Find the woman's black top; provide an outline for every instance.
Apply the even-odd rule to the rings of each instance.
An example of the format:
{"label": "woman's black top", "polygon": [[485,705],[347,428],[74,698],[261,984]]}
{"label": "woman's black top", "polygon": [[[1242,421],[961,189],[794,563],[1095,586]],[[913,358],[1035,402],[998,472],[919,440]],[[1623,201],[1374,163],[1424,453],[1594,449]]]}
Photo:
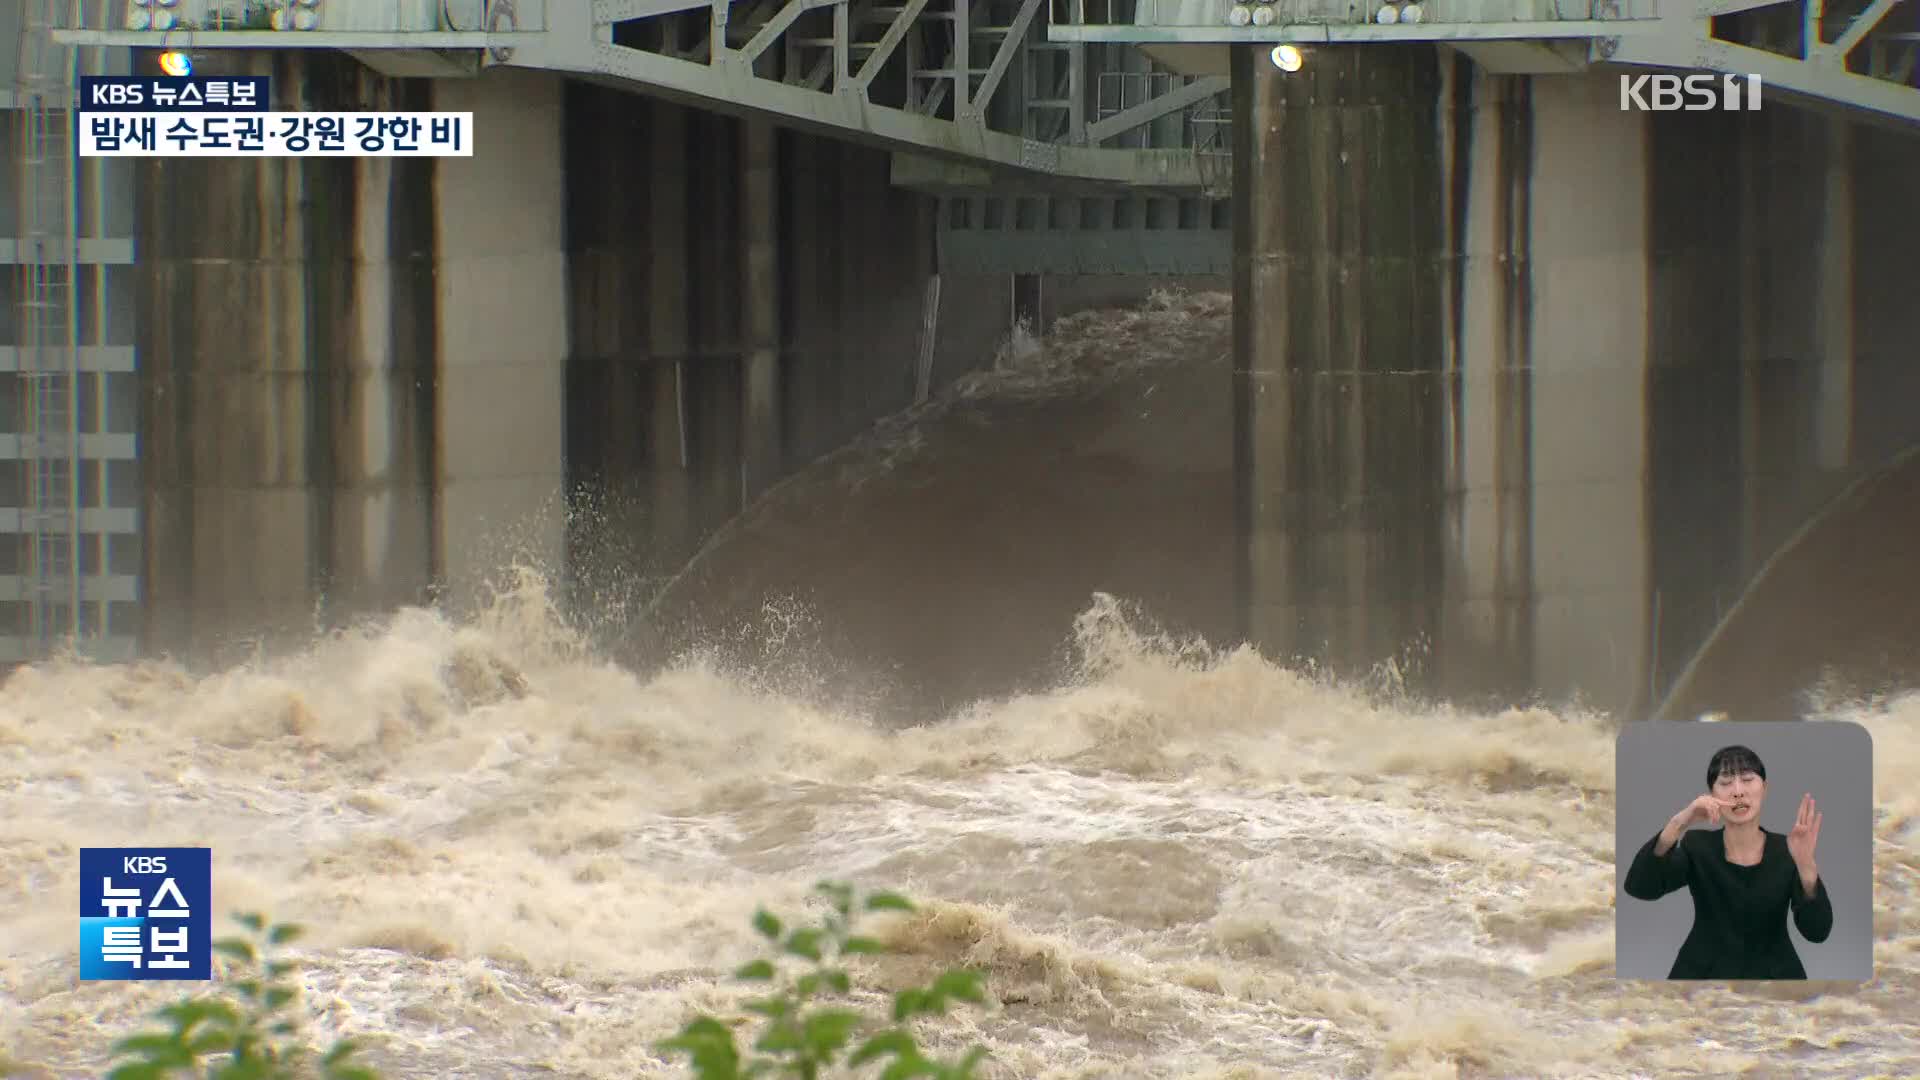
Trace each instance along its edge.
{"label": "woman's black top", "polygon": [[1756,865],[1744,866],[1726,860],[1723,830],[1686,831],[1664,857],[1653,854],[1659,835],[1647,841],[1635,856],[1623,884],[1627,895],[1653,901],[1685,886],[1691,891],[1695,921],[1677,956],[1669,979],[1804,980],[1807,976],[1786,929],[1788,911],[1805,940],[1819,944],[1829,936],[1833,921],[1832,905],[1822,879],[1816,879],[1814,896],[1805,896],[1785,836],[1763,830],[1763,856]]}

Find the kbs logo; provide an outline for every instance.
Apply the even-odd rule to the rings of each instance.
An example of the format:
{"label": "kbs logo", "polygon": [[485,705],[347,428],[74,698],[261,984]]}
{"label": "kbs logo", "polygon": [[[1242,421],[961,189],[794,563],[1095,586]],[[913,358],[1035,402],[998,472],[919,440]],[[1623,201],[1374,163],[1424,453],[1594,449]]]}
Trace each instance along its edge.
{"label": "kbs logo", "polygon": [[83,100],[87,107],[130,105],[142,105],[146,103],[145,87],[139,83],[117,82],[88,84]]}
{"label": "kbs logo", "polygon": [[1762,80],[1758,74],[1695,75],[1645,74],[1634,76],[1622,74],[1620,78],[1620,107],[1622,111],[1757,111],[1761,108]]}

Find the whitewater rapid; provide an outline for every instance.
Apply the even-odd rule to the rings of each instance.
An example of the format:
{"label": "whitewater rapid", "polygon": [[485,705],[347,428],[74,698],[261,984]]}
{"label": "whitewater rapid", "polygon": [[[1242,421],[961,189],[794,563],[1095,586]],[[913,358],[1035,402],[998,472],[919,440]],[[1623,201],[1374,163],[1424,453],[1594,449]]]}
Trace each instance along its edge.
{"label": "whitewater rapid", "polygon": [[[985,1042],[1001,1077],[1910,1075],[1920,1062],[1914,779],[1920,775],[1920,698],[1838,713],[1872,730],[1879,776],[1875,982],[1778,990],[1617,984],[1611,979],[1612,724],[1598,717],[1526,709],[1485,715],[1402,708],[1274,666],[1245,651],[1206,652],[1153,637],[1104,597],[1073,627],[1081,675],[1054,691],[983,704],[943,722],[895,732],[772,694],[697,662],[643,681],[572,642],[534,579],[464,626],[421,611],[320,643],[300,657],[195,680],[161,667],[56,666],[19,673],[0,695],[0,903],[0,1049],[32,1075],[98,1075],[107,1042],[172,993],[163,987],[77,982],[72,904],[78,847],[135,843],[211,845],[218,909],[260,907],[313,928],[303,952],[321,1033],[357,1033],[398,1076],[682,1076],[648,1048],[692,1015],[739,999],[725,974],[757,948],[747,922],[756,902],[794,912],[820,877],[902,889],[926,903],[923,915],[889,930],[910,960],[874,969],[873,990],[959,962],[986,966],[996,1006],[964,1015],[941,1037]],[[497,656],[525,674],[526,694],[473,704],[470,657]]]}
{"label": "whitewater rapid", "polygon": [[[1161,380],[1154,361],[1220,365],[1225,301],[1205,298],[1084,323],[1085,337],[993,382],[994,391],[1082,449],[1074,490],[1107,492],[1033,526],[1062,497],[1035,468],[1013,506],[952,504],[972,486],[1000,495],[1029,452],[1017,427],[961,418],[974,436],[942,435],[912,416],[882,427],[860,455],[821,464],[676,582],[678,611],[720,611],[746,649],[689,649],[656,668],[585,637],[544,576],[525,570],[472,618],[413,609],[220,674],[192,675],[165,665],[48,664],[14,673],[0,693],[0,1071],[31,1078],[101,1076],[107,1046],[179,991],[166,985],[77,981],[77,851],[84,846],[209,845],[218,910],[256,909],[309,927],[299,953],[318,1036],[356,1035],[392,1077],[668,1077],[688,1074],[650,1049],[697,1013],[728,1011],[749,992],[726,975],[760,948],[748,920],[757,904],[794,915],[823,877],[907,892],[923,912],[883,927],[903,954],[855,968],[868,1000],[957,963],[985,967],[992,1004],[926,1030],[937,1046],[987,1045],[995,1078],[1902,1077],[1920,1073],[1920,697],[1827,706],[1819,717],[1866,725],[1876,757],[1875,980],[1772,988],[1616,983],[1613,977],[1614,719],[1571,709],[1464,710],[1411,703],[1385,682],[1345,685],[1191,635],[1223,620],[1232,598],[1210,579],[1169,576],[1167,551],[1203,551],[1230,516],[1216,421],[1225,380]],[[906,694],[863,699],[831,676],[841,652],[939,676],[933,706]],[[1149,413],[1154,445],[1191,441],[1145,467],[1112,418]],[[994,546],[1024,522],[1059,548],[1044,559]],[[854,544],[867,577],[794,600],[774,599],[841,572]],[[1086,584],[1094,578],[1147,581],[1125,604]],[[955,569],[918,584],[903,615],[899,585],[932,564]],[[992,674],[1017,690],[970,691]]]}

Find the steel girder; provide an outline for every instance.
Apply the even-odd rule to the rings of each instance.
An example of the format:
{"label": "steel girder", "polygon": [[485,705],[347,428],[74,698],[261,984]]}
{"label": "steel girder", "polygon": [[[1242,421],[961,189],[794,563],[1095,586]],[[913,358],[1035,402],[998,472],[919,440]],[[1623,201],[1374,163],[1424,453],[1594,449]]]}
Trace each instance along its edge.
{"label": "steel girder", "polygon": [[[1828,102],[1907,123],[1920,123],[1920,0],[1843,0],[1852,10],[1829,9],[1829,0],[1698,0],[1675,12],[1669,0],[1280,0],[1262,4],[1223,0],[446,0],[438,5],[376,0],[319,0],[322,23],[309,33],[257,29],[272,0],[177,0],[180,25],[167,32],[126,30],[127,0],[75,3],[73,19],[55,38],[76,45],[343,49],[393,74],[455,75],[495,63],[556,70],[724,111],[757,115],[902,151],[898,171],[934,188],[1122,186],[1223,196],[1226,79],[1219,48],[1228,43],[1427,41],[1460,49],[1500,70],[1551,73],[1596,65],[1706,70],[1761,76],[1770,91]],[[1384,23],[1377,6],[1393,9],[1396,21]],[[1134,46],[1165,66],[1154,70]]]}
{"label": "steel girder", "polygon": [[1920,0],[1698,0],[1675,4],[1667,0],[1367,0],[1356,5],[1348,0],[1057,0],[1064,8],[1048,35],[1059,42],[1125,42],[1151,49],[1158,56],[1178,57],[1183,70],[1219,70],[1221,47],[1230,44],[1314,44],[1418,41],[1449,45],[1471,54],[1531,44],[1535,58],[1509,70],[1568,71],[1566,47],[1550,51],[1547,44],[1561,42],[1574,48],[1575,66],[1649,67],[1758,75],[1770,90],[1908,123],[1920,123],[1920,81],[1915,78],[1916,57],[1920,55]]}
{"label": "steel girder", "polygon": [[[499,64],[561,71],[726,113],[768,115],[786,124],[880,145],[944,167],[954,187],[996,181],[1084,190],[1089,184],[1186,191],[1202,188],[1205,171],[1183,115],[1217,109],[1227,80],[1153,72],[1131,49],[1048,42],[1045,0],[495,0],[449,0],[431,20],[415,11],[423,5],[357,0],[319,0],[321,22],[306,33],[260,29],[271,0],[179,0],[175,25],[167,31],[127,29],[128,0],[76,4],[72,23],[55,34],[67,44],[188,48],[340,48],[391,74],[455,75]],[[1119,94],[1102,95],[1110,75],[1132,80]],[[1130,146],[1110,145],[1145,129],[1153,135]],[[1130,59],[1103,65],[1089,53]]]}

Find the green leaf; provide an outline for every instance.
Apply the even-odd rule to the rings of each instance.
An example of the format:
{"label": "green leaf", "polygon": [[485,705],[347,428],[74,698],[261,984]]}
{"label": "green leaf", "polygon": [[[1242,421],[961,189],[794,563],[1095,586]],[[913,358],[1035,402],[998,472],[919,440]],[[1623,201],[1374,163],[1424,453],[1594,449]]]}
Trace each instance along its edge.
{"label": "green leaf", "polygon": [[875,955],[884,954],[889,951],[882,943],[875,939],[863,936],[854,936],[846,939],[840,946],[840,953],[845,954],[862,954]]}
{"label": "green leaf", "polygon": [[235,921],[258,934],[265,924],[264,919],[259,913],[237,913],[233,916]]}
{"label": "green leaf", "polygon": [[194,1036],[189,1048],[190,1053],[195,1057],[225,1052],[232,1049],[234,1041],[231,1031],[210,1028]]}
{"label": "green leaf", "polygon": [[215,941],[211,947],[215,952],[231,957],[239,962],[250,966],[256,963],[257,957],[252,943],[239,939],[230,938]]}
{"label": "green leaf", "polygon": [[164,1080],[167,1066],[143,1062],[119,1066],[108,1073],[105,1080]]}
{"label": "green leaf", "polygon": [[977,1003],[984,1003],[986,999],[983,987],[985,975],[981,972],[965,969],[954,969],[941,974],[933,983],[931,989],[935,994],[955,999]]}
{"label": "green leaf", "polygon": [[817,972],[803,975],[796,980],[793,991],[794,995],[803,1000],[810,998],[816,994],[821,982],[821,977]]}
{"label": "green leaf", "polygon": [[764,998],[747,1001],[742,1007],[747,1010],[777,1021],[790,1013],[793,1007],[793,1003],[784,998]]}
{"label": "green leaf", "polygon": [[358,1065],[340,1065],[327,1067],[325,1074],[328,1080],[381,1080],[372,1069]]}
{"label": "green leaf", "polygon": [[849,1058],[848,1064],[855,1068],[885,1055],[918,1054],[917,1047],[911,1034],[899,1029],[889,1029],[867,1039]]}
{"label": "green leaf", "polygon": [[755,1049],[772,1053],[789,1052],[802,1049],[804,1045],[802,1041],[801,1032],[790,1024],[777,1024],[769,1026],[755,1045]]}
{"label": "green leaf", "polygon": [[277,945],[284,944],[295,940],[304,935],[304,928],[297,924],[281,924],[273,927],[267,936],[270,944]]}
{"label": "green leaf", "polygon": [[818,1059],[827,1060],[845,1046],[862,1020],[861,1014],[849,1010],[830,1009],[821,1010],[809,1015],[804,1022],[803,1029],[807,1045]]}
{"label": "green leaf", "polygon": [[175,1022],[176,1030],[184,1034],[200,1024],[209,1022],[231,1027],[238,1024],[238,1014],[230,1005],[211,998],[183,1001],[159,1010],[159,1015]]}
{"label": "green leaf", "polygon": [[358,1051],[358,1044],[350,1039],[340,1039],[334,1044],[321,1059],[321,1065],[325,1067],[344,1062]]}
{"label": "green leaf", "polygon": [[161,1057],[169,1057],[182,1053],[185,1049],[177,1034],[156,1034],[150,1033],[125,1037],[112,1046],[113,1054],[122,1055],[140,1054],[151,1060]]}
{"label": "green leaf", "polygon": [[832,989],[841,994],[850,993],[851,985],[849,975],[842,969],[827,969],[820,972],[820,976]]}
{"label": "green leaf", "polygon": [[770,940],[778,940],[782,930],[782,923],[778,918],[764,908],[759,908],[753,917],[753,924],[756,930],[764,937]]}
{"label": "green leaf", "polygon": [[678,1036],[659,1043],[656,1048],[664,1053],[682,1052],[688,1055],[700,1080],[739,1080],[739,1055],[730,1030],[711,1017],[702,1017],[689,1023]]}
{"label": "green leaf", "polygon": [[872,911],[892,910],[910,912],[916,910],[913,904],[905,897],[897,893],[884,891],[875,893],[865,898],[865,910]]}
{"label": "green leaf", "polygon": [[736,979],[759,981],[771,980],[775,974],[775,969],[770,960],[760,959],[747,964],[736,970],[734,974]]}
{"label": "green leaf", "polygon": [[268,989],[265,994],[264,1006],[267,1011],[271,1012],[276,1011],[295,999],[297,992],[291,988],[276,986]]}
{"label": "green leaf", "polygon": [[822,958],[818,943],[821,936],[821,930],[810,928],[804,928],[792,932],[788,937],[783,947],[787,953],[818,962]]}
{"label": "green leaf", "polygon": [[939,1068],[914,1050],[900,1055],[881,1073],[881,1080],[908,1080],[913,1077],[926,1076],[938,1076]]}
{"label": "green leaf", "polygon": [[274,960],[265,965],[265,973],[269,979],[277,980],[297,970],[299,966],[297,962],[282,960]]}
{"label": "green leaf", "polygon": [[894,1003],[892,1017],[895,1022],[901,1022],[916,1014],[929,1011],[927,1003],[928,995],[927,991],[917,988],[910,988],[896,993]]}

